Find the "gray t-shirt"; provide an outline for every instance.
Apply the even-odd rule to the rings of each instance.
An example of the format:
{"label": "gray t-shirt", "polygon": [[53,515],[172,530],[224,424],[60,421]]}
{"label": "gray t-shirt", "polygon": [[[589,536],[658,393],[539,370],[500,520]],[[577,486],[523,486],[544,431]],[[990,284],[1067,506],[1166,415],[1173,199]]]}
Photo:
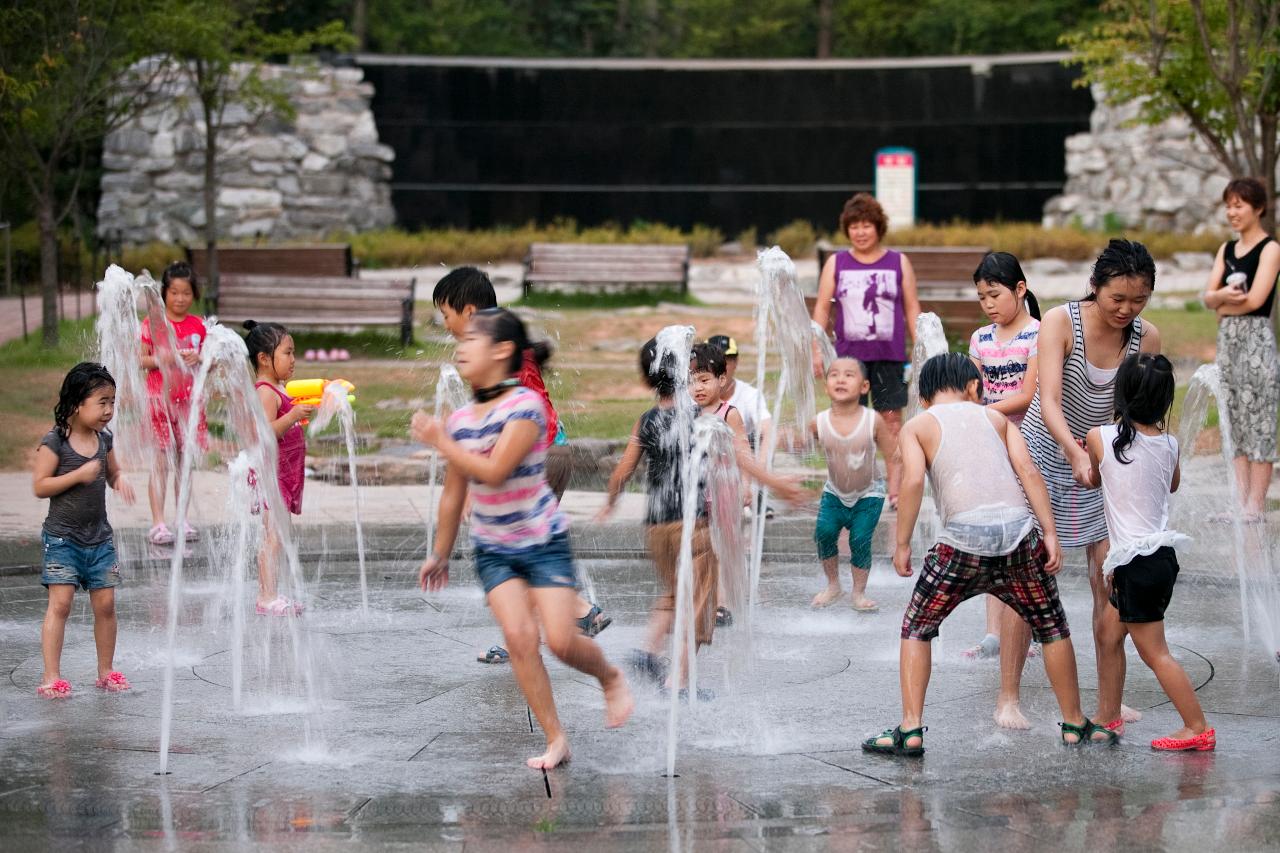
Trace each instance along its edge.
{"label": "gray t-shirt", "polygon": [[108,431],[99,432],[98,451],[94,457],[84,457],[75,451],[69,440],[63,438],[58,429],[54,428],[41,439],[41,446],[48,447],[59,459],[53,476],[61,476],[76,470],[95,457],[100,462],[100,470],[96,479],[90,483],[79,483],[50,498],[49,510],[43,528],[48,535],[68,538],[81,546],[93,546],[111,540],[113,533],[106,514],[107,460],[113,445],[112,434]]}

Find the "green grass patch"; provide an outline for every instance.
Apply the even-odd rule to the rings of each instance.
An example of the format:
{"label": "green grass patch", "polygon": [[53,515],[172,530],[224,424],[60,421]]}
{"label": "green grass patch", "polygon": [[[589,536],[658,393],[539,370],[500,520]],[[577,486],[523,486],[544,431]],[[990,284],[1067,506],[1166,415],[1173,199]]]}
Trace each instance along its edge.
{"label": "green grass patch", "polygon": [[547,309],[588,310],[604,310],[637,307],[655,307],[661,303],[669,303],[696,306],[704,304],[690,293],[672,289],[653,290],[649,289],[636,289],[618,292],[535,291],[525,295],[515,303],[516,306]]}

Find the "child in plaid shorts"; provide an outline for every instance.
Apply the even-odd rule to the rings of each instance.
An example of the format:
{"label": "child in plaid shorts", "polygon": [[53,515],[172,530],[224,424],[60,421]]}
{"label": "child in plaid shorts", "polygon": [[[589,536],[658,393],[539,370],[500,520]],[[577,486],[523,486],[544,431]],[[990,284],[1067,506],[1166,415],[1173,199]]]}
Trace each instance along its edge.
{"label": "child in plaid shorts", "polygon": [[[863,742],[864,751],[914,757],[924,753],[922,715],[931,667],[930,641],[938,634],[939,626],[961,601],[986,592],[1002,600],[1030,625],[1035,639],[1043,644],[1045,667],[1063,716],[1061,737],[1064,744],[1116,743],[1117,735],[1087,719],[1081,711],[1075,657],[1054,577],[1062,563],[1047,490],[1019,433],[1003,415],[978,405],[981,378],[973,362],[961,353],[947,353],[930,358],[920,370],[919,391],[925,410],[903,427],[900,436],[902,475],[894,567],[901,577],[912,575],[910,539],[919,513],[926,472],[933,487],[941,531],[937,542],[925,559],[902,624],[900,658],[903,712],[901,724]],[[1043,533],[1037,533],[1026,504],[1030,504]]]}

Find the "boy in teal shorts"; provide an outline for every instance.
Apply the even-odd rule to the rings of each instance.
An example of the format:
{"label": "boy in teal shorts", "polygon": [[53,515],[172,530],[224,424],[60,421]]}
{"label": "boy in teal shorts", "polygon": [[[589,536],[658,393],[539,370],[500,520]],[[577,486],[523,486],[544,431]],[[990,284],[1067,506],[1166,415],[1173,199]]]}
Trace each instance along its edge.
{"label": "boy in teal shorts", "polygon": [[828,478],[824,486],[814,536],[828,586],[813,599],[813,608],[827,607],[842,596],[838,565],[838,538],[842,530],[847,530],[851,555],[853,592],[851,602],[854,609],[861,612],[875,611],[878,605],[865,594],[870,571],[872,538],[884,504],[884,483],[876,478],[875,456],[877,448],[887,461],[895,451],[895,440],[881,414],[859,402],[870,386],[864,367],[857,358],[841,357],[832,361],[824,377],[832,408],[820,412],[810,426],[810,435],[817,441],[827,460]]}

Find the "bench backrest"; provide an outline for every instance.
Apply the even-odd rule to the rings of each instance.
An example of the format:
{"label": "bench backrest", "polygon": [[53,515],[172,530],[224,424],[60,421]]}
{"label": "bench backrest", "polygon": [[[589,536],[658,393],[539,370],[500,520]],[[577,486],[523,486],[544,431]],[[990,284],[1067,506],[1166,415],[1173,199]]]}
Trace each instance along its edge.
{"label": "bench backrest", "polygon": [[[916,274],[918,289],[924,290],[962,286],[972,286],[972,274],[989,249],[972,246],[944,247],[896,246],[892,248],[908,256]],[[845,249],[822,240],[817,247],[819,267],[820,272],[829,256]]]}
{"label": "bench backrest", "polygon": [[287,325],[368,325],[397,324],[401,322],[406,301],[413,302],[415,281],[362,279],[340,277],[228,276],[222,277],[216,309],[219,319],[226,323],[239,323],[246,319],[281,322]]}
{"label": "bench backrest", "polygon": [[[303,244],[260,246],[233,246],[219,247],[217,253],[220,280],[224,275],[249,275],[303,277],[348,277],[353,274],[354,266],[350,244]],[[201,280],[207,278],[208,254],[206,248],[187,248],[188,260]]]}
{"label": "bench backrest", "polygon": [[533,243],[525,260],[525,288],[532,282],[584,283],[645,283],[649,282],[685,284],[688,278],[689,246],[676,244],[591,244]]}

